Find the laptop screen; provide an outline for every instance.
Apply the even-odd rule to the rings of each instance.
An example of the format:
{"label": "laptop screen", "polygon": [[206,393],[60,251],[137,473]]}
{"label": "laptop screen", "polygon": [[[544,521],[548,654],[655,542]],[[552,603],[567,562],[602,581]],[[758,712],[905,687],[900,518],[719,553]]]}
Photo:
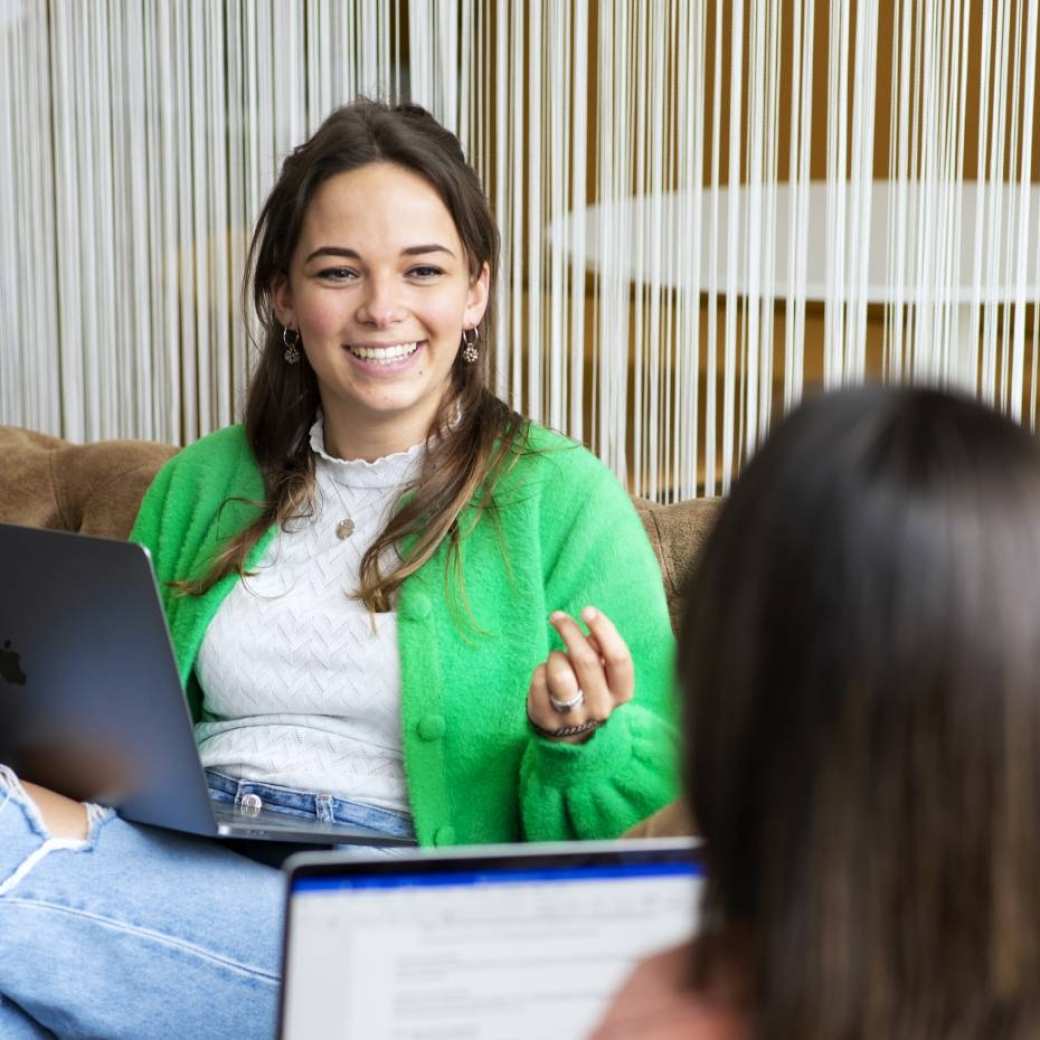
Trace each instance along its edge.
{"label": "laptop screen", "polygon": [[415,853],[368,863],[313,855],[298,858],[291,869],[281,1033],[284,1039],[385,1037],[397,1040],[493,1040],[583,1037],[594,1025],[639,957],[689,938],[694,928],[701,869],[692,841],[587,843],[547,846],[512,846],[445,854]]}

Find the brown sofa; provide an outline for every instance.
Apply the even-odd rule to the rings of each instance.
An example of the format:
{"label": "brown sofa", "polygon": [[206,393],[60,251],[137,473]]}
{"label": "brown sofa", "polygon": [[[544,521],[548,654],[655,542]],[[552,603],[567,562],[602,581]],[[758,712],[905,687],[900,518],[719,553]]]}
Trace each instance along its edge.
{"label": "brown sofa", "polygon": [[[177,449],[154,441],[118,440],[79,445],[17,427],[0,426],[0,521],[123,539],[129,534],[142,496],[159,468]],[[677,627],[681,584],[709,530],[720,503],[714,499],[690,500],[664,506],[635,498],[635,504],[659,559],[673,625]],[[669,807],[640,827],[639,834],[652,835],[687,831],[690,825],[679,807]]]}
{"label": "brown sofa", "polygon": [[[141,499],[159,467],[178,450],[164,443],[130,440],[118,440],[79,445],[16,427],[0,426],[0,521],[123,539],[129,534]],[[681,583],[706,536],[718,508],[718,499],[697,499],[662,506],[639,499],[633,499],[660,562],[674,628],[677,623]]]}

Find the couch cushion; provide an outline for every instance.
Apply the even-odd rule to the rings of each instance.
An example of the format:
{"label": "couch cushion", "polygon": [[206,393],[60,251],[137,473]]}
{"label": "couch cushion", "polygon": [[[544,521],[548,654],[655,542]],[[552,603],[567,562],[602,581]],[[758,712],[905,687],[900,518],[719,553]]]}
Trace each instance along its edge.
{"label": "couch cushion", "polygon": [[678,633],[683,585],[713,525],[722,501],[718,498],[691,499],[668,505],[662,505],[635,497],[634,503],[647,531],[661,566],[673,630]]}
{"label": "couch cushion", "polygon": [[77,445],[46,435],[14,427],[0,426],[0,521],[125,539],[131,530],[141,498],[160,466],[178,450],[170,445],[143,441],[119,440]]}

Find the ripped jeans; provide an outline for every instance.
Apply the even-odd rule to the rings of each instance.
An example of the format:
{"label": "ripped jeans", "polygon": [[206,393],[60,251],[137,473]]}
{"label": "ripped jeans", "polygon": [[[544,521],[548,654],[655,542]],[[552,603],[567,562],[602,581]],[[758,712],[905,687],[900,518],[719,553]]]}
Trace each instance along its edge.
{"label": "ripped jeans", "polygon": [[194,1040],[269,1040],[274,1036],[280,971],[284,880],[279,870],[260,864],[210,840],[126,822],[109,809],[88,805],[89,830],[85,841],[49,837],[38,810],[12,771],[0,764],[0,1040],[24,1040],[58,1036],[142,1040],[190,1037]]}

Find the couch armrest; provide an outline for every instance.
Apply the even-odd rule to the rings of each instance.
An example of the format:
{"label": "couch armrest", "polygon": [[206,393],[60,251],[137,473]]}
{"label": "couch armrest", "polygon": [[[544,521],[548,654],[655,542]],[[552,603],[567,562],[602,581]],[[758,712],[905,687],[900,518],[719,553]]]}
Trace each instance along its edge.
{"label": "couch armrest", "polygon": [[78,445],[21,428],[0,426],[0,521],[126,539],[131,529],[142,497],[161,465],[178,450],[171,446],[153,442],[121,440]]}
{"label": "couch armrest", "polygon": [[15,427],[0,426],[0,521],[38,527],[63,528],[61,509],[56,496],[52,469],[54,453],[66,443],[57,438]]}
{"label": "couch armrest", "polygon": [[719,498],[691,499],[668,505],[661,505],[638,498],[632,498],[648,534],[661,568],[673,630],[678,634],[683,586],[712,527],[722,502]]}

